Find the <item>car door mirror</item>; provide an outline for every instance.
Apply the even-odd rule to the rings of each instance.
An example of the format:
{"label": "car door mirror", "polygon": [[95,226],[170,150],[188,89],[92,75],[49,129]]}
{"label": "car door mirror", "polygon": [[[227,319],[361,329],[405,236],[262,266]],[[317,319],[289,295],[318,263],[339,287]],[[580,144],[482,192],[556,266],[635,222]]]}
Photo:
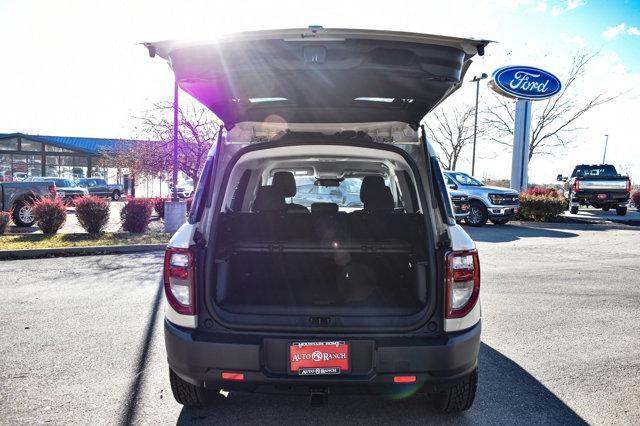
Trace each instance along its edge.
{"label": "car door mirror", "polygon": [[447,185],[449,189],[457,190],[458,188],[458,186],[454,183],[450,183]]}

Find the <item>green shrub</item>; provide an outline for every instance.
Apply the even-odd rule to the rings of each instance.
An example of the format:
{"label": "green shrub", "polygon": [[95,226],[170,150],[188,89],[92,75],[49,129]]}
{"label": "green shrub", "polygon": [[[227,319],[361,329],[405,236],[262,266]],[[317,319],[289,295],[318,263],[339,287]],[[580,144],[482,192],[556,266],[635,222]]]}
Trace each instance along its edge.
{"label": "green shrub", "polygon": [[640,190],[636,190],[632,195],[631,198],[633,204],[640,212]]}
{"label": "green shrub", "polygon": [[558,197],[539,195],[526,195],[525,193],[521,194],[519,199],[520,209],[519,213],[520,219],[525,220],[541,221],[546,222],[553,221],[559,217],[566,209],[566,201],[564,198]]}
{"label": "green shrub", "polygon": [[160,218],[164,218],[164,205],[166,201],[170,201],[172,199],[168,198],[163,198],[159,197],[153,199],[154,207],[155,210],[159,217]]}
{"label": "green shrub", "polygon": [[109,221],[110,211],[110,203],[103,199],[95,196],[88,196],[84,197],[80,197],[75,200],[76,212],[76,216],[81,226],[92,236],[99,236],[103,231]]}
{"label": "green shrub", "polygon": [[557,198],[563,197],[560,192],[553,188],[538,186],[533,186],[522,192],[521,195],[530,196],[547,196]]}
{"label": "green shrub", "polygon": [[153,209],[153,204],[150,199],[140,198],[134,198],[128,200],[122,209],[120,214],[121,216],[122,226],[125,231],[132,233],[141,233],[145,232],[148,226]]}
{"label": "green shrub", "polygon": [[11,218],[11,214],[8,212],[0,212],[0,235],[3,235],[5,232],[9,222],[10,222]]}
{"label": "green shrub", "polygon": [[58,198],[43,198],[36,201],[33,206],[33,213],[36,225],[41,229],[44,234],[49,235],[55,234],[62,226],[66,220],[66,206],[61,198],[57,197]]}

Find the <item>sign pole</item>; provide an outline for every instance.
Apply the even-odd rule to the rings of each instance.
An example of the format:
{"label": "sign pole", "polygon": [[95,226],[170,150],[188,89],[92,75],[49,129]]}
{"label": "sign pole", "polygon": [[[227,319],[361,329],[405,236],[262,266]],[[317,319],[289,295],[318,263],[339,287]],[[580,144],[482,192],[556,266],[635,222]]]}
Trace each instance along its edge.
{"label": "sign pole", "polygon": [[528,160],[531,131],[531,100],[518,99],[516,105],[513,147],[512,158],[512,167],[510,187],[520,192],[527,189],[528,183]]}
{"label": "sign pole", "polygon": [[178,201],[177,191],[178,169],[177,165],[178,161],[177,159],[178,155],[178,109],[179,105],[178,103],[179,89],[177,79],[174,83],[174,92],[173,115],[173,140],[172,163],[173,174],[172,177],[172,182],[173,186],[172,191],[172,201]]}
{"label": "sign pole", "polygon": [[510,184],[511,188],[520,192],[527,189],[528,183],[528,165],[531,134],[531,101],[547,99],[559,93],[562,87],[560,80],[552,74],[542,69],[528,66],[505,66],[494,71],[488,85],[498,93],[504,96],[517,99],[514,123],[511,180]]}
{"label": "sign pole", "polygon": [[177,78],[174,83],[173,124],[173,147],[172,158],[173,162],[172,189],[172,196],[171,200],[165,202],[164,212],[165,232],[170,233],[177,231],[186,220],[186,203],[180,201],[177,195],[178,165],[178,134],[179,118],[178,109],[179,105],[178,101],[179,89]]}

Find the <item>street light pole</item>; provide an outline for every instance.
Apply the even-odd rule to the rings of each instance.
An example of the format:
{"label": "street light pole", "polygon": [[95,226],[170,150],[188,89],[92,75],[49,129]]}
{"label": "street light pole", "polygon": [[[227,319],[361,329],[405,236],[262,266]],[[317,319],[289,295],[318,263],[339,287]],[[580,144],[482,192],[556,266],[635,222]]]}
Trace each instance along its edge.
{"label": "street light pole", "polygon": [[179,91],[177,79],[174,83],[174,103],[173,107],[174,111],[173,136],[173,171],[172,182],[173,186],[172,191],[172,201],[178,201],[177,190],[178,168],[178,102],[178,95]]}
{"label": "street light pole", "polygon": [[475,111],[474,128],[473,143],[472,164],[472,168],[471,175],[474,176],[475,174],[475,164],[476,150],[477,128],[478,113],[479,95],[479,84],[482,79],[485,79],[489,76],[485,73],[483,73],[479,76],[475,76],[471,81],[476,83]]}
{"label": "street light pole", "polygon": [[605,164],[606,155],[608,142],[609,135],[607,133],[605,136],[605,145],[603,157],[602,164]]}

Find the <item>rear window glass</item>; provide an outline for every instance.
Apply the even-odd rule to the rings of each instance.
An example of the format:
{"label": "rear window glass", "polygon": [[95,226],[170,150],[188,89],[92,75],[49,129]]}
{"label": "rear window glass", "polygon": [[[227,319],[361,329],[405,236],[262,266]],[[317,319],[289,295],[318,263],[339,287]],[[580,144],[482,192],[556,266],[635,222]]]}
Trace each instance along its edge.
{"label": "rear window glass", "polygon": [[588,166],[576,167],[571,177],[595,176],[616,176],[617,172],[614,166],[610,165],[606,165],[602,166]]}
{"label": "rear window glass", "polygon": [[[340,210],[345,211],[352,209],[361,209],[363,204],[360,198],[360,188],[362,184],[362,177],[355,177],[345,178],[337,187],[333,186],[322,186],[316,185],[316,178],[305,176],[295,176],[297,190],[296,194],[293,198],[293,202],[299,204],[309,207],[314,203],[333,203],[337,204]],[[388,179],[385,182],[388,187]]]}

